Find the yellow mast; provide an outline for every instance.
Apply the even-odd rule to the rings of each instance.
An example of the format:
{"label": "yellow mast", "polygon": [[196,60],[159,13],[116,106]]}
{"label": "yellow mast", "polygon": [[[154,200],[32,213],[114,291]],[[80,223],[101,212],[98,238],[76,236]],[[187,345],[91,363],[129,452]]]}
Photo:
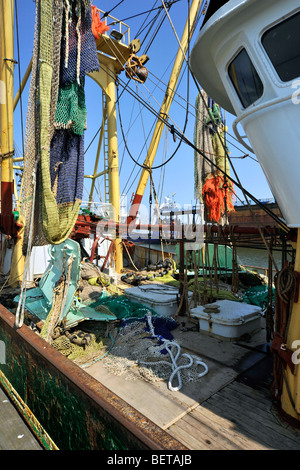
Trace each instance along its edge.
{"label": "yellow mast", "polygon": [[[298,294],[298,300],[294,300],[290,322],[288,329],[286,349],[290,351],[294,351],[294,357],[291,357],[295,367],[294,373],[293,374],[288,365],[283,372],[285,375],[285,379],[283,382],[283,390],[281,400],[281,405],[284,412],[291,417],[300,422],[300,370],[299,366],[300,362],[300,297]],[[300,229],[298,229],[297,234],[296,255],[294,269],[295,273],[300,273]],[[300,282],[298,278],[296,282]]]}
{"label": "yellow mast", "polygon": [[[94,79],[102,89],[106,97],[106,109],[102,111],[106,113],[108,137],[108,168],[107,168],[109,179],[109,203],[113,206],[115,222],[120,224],[120,196],[119,173],[118,143],[117,136],[116,97],[116,77],[124,70],[124,66],[132,53],[132,49],[129,45],[125,44],[125,36],[130,43],[128,26],[124,23],[117,20],[119,26],[121,39],[115,38],[105,33],[100,36],[96,43],[97,45],[100,68],[98,72],[91,73],[90,77]],[[115,245],[115,267],[117,274],[123,271],[123,248],[122,239],[117,236],[114,241]],[[125,26],[127,28],[124,34],[120,29]],[[97,177],[95,165],[93,180]],[[110,19],[116,20],[117,19],[108,15]],[[104,22],[107,23],[107,15]],[[100,149],[98,148],[97,155]]]}
{"label": "yellow mast", "polygon": [[85,175],[85,178],[91,178],[92,180],[89,198],[88,210],[90,210],[93,199],[93,194],[95,186],[96,178],[105,174],[107,170],[105,168],[103,172],[97,173],[99,161],[101,147],[104,134],[105,123],[107,116],[107,108],[106,104],[103,108],[103,115],[101,128],[100,133],[97,150],[95,162],[93,175]]}
{"label": "yellow mast", "polygon": [[[181,46],[178,51],[165,95],[159,114],[164,119],[167,117],[171,106],[179,78],[182,67],[188,47],[189,42],[195,29],[196,21],[203,0],[193,0],[190,10],[190,14],[187,20],[181,40]],[[136,192],[130,210],[128,218],[129,223],[136,218],[137,213],[149,178],[149,171],[152,167],[162,134],[164,127],[164,123],[159,119],[158,119],[144,164],[145,166],[142,171]]]}
{"label": "yellow mast", "polygon": [[22,253],[22,240],[24,229],[22,216],[19,216],[18,227],[14,220],[13,211],[14,177],[13,166],[13,157],[14,153],[13,140],[14,111],[16,103],[13,96],[14,86],[14,67],[15,63],[14,56],[14,4],[13,0],[0,0],[0,23],[1,41],[0,86],[0,122],[1,126],[0,139],[0,153],[2,157],[1,166],[1,203],[0,230],[8,236],[14,238],[14,243],[9,281],[9,285],[14,286],[21,282],[24,270],[25,259]]}
{"label": "yellow mast", "polygon": [[10,236],[13,228],[12,203],[12,199],[14,191],[13,174],[13,101],[14,71],[14,2],[11,0],[0,0],[0,31],[1,35],[0,76],[0,120],[1,124],[0,141],[1,167],[1,206],[0,229]]}

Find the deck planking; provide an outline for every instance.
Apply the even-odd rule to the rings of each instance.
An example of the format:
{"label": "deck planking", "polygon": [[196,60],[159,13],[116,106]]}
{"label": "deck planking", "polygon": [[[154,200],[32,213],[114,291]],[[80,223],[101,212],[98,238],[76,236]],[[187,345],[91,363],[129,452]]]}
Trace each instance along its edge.
{"label": "deck planking", "polygon": [[183,418],[169,428],[168,432],[192,450],[300,450],[300,432],[281,420],[272,405],[271,400],[266,400],[263,390],[254,390],[248,386],[235,380],[213,395]]}

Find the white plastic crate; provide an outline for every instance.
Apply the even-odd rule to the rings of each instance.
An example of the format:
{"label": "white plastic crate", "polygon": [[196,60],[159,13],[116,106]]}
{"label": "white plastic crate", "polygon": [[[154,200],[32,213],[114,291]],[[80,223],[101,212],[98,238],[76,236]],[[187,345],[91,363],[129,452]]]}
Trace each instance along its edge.
{"label": "white plastic crate", "polygon": [[[246,334],[250,334],[257,330],[261,329],[262,309],[256,306],[244,303],[226,300],[222,300],[214,303],[201,306],[191,309],[191,316],[199,320],[199,331],[206,332],[213,336],[230,339],[237,339]],[[218,311],[214,311],[218,307]]]}
{"label": "white plastic crate", "polygon": [[[178,288],[166,285],[158,284],[148,284],[130,288],[125,290],[125,294],[128,298],[131,301],[142,304],[149,307],[154,310],[157,314],[170,317],[176,313],[178,306],[179,296],[179,292]],[[190,297],[193,293],[188,293]]]}

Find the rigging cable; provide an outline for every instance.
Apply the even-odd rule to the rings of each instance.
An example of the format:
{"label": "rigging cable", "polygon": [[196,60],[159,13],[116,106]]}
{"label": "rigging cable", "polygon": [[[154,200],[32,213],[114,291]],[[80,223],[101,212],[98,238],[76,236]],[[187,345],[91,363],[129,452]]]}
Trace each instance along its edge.
{"label": "rigging cable", "polygon": [[[247,198],[247,193],[241,184],[237,174],[229,156],[228,151],[225,144],[221,138],[217,125],[213,123],[214,128],[217,135],[225,151],[225,155],[228,159],[235,175],[239,183],[239,187],[243,193],[246,200],[251,213],[255,221],[255,216]],[[200,92],[200,88],[198,83],[190,67],[189,61],[185,58],[187,64],[202,100],[208,112],[209,110],[204,98]],[[264,239],[263,234],[260,227],[258,225],[258,229],[266,245],[266,247],[270,256],[269,248],[266,243]],[[276,216],[272,212],[272,217],[276,217],[280,222],[281,227],[283,227],[283,222]],[[177,40],[181,48],[181,45],[179,39],[174,28],[173,28]],[[224,178],[228,177],[227,172],[222,171]],[[285,227],[283,230],[287,231],[288,229],[284,223]],[[161,0],[163,5],[165,6],[164,1],[165,0]],[[275,260],[273,260],[274,265],[276,266]],[[168,16],[171,22],[169,15]]]}
{"label": "rigging cable", "polygon": [[109,11],[104,13],[103,18],[105,18],[115,9],[121,4],[125,1],[123,0],[122,0],[110,10]]}
{"label": "rigging cable", "polygon": [[[130,157],[135,164],[141,168],[146,169],[150,171],[161,168],[162,167],[166,165],[169,161],[173,159],[175,155],[181,146],[182,141],[181,139],[177,147],[171,156],[163,163],[159,165],[155,166],[151,166],[151,168],[144,164],[140,164],[137,160],[135,160],[130,151],[127,144],[124,133],[121,116],[119,102],[117,102],[118,106],[119,121],[125,147]],[[185,122],[184,127],[184,131],[182,132],[185,132],[186,127],[188,119],[188,110],[187,110]],[[174,136],[174,130],[175,128],[173,124],[172,124],[170,129],[173,136]],[[166,121],[162,120],[163,123],[168,121]],[[119,90],[118,89],[118,85],[117,86],[117,90]],[[117,96],[119,92],[117,91]]]}
{"label": "rigging cable", "polygon": [[[193,146],[193,144],[185,137],[184,133],[180,132],[175,129],[174,125],[172,125],[155,110],[152,106],[147,104],[142,98],[136,96],[135,92],[128,86],[129,81],[128,81],[125,88],[134,98],[143,103],[144,106],[166,125],[170,130],[173,136],[178,136],[182,139],[189,145]],[[247,191],[243,187],[240,182],[229,156],[226,147],[225,149],[226,155],[228,156],[230,163],[237,178],[238,182],[234,181],[233,178],[229,177],[232,182],[239,188],[241,189],[243,193],[245,198],[248,196],[258,205],[264,209],[281,227],[284,231],[288,231],[286,224],[277,216],[273,212],[266,208],[263,204]],[[197,88],[200,92],[199,86],[190,68],[189,64],[185,58],[187,64]],[[202,152],[194,146],[196,150],[199,153],[207,160],[210,161],[208,157]],[[221,139],[217,128],[215,133],[217,133],[223,146],[224,144]],[[222,173],[224,173],[218,166],[213,164]],[[251,209],[249,202],[247,200],[249,208]],[[106,69],[106,73],[110,74],[109,73]],[[119,78],[118,83],[121,82]],[[161,168],[161,165],[157,166]],[[124,88],[122,92],[123,94]],[[207,107],[206,102],[205,105]]]}
{"label": "rigging cable", "polygon": [[[136,102],[134,100],[132,108],[129,122],[128,126],[127,135],[128,136],[131,126],[132,128],[131,120],[132,122],[133,113],[135,105]],[[120,167],[120,174],[121,174],[124,158],[126,148],[124,145],[124,148],[121,160]],[[134,121],[135,123],[135,120]]]}
{"label": "rigging cable", "polygon": [[[114,21],[107,26],[113,26],[121,22],[124,22],[130,19],[135,18],[142,15],[151,13],[152,12],[155,10],[159,10],[161,11],[163,7],[161,6],[157,6],[159,7],[154,7],[151,9],[126,18],[121,19],[123,20],[118,20]],[[168,2],[168,4],[169,7],[178,2],[182,0],[175,0]],[[157,3],[156,1],[155,3]]]}
{"label": "rigging cable", "polygon": [[[120,123],[120,126],[125,146],[130,157],[134,162],[138,166],[149,171],[149,174],[153,170],[161,168],[165,166],[168,162],[172,160],[178,151],[181,145],[182,141],[181,138],[177,147],[173,153],[166,161],[159,165],[155,166],[151,166],[151,168],[144,164],[142,165],[135,160],[130,151],[127,144],[124,133],[121,116],[119,103],[118,86],[117,82],[117,97],[118,111]],[[185,132],[188,120],[189,108],[189,73],[187,73],[187,101],[186,99],[187,104],[185,121],[183,129],[183,133]],[[190,35],[190,0],[188,0],[188,38]],[[171,128],[171,132],[175,142],[174,131],[174,126],[172,123]],[[188,41],[188,60],[190,53],[190,41]],[[181,48],[184,57],[186,56],[181,46]],[[163,0],[162,2],[167,13]]]}

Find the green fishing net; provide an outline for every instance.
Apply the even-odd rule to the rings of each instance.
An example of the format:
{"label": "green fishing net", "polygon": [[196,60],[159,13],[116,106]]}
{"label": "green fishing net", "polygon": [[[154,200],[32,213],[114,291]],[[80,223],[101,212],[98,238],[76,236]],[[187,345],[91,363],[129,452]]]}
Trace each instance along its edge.
{"label": "green fishing net", "polygon": [[[267,307],[269,295],[268,297],[268,286],[266,285],[262,285],[260,286],[255,286],[247,290],[243,295],[243,300],[244,302],[249,304],[258,306],[262,308],[263,309]],[[272,287],[272,302],[275,302],[275,289],[276,288]]]}
{"label": "green fishing net", "polygon": [[142,318],[150,312],[154,315],[156,315],[155,311],[148,307],[131,301],[124,295],[116,296],[109,296],[101,297],[88,305],[96,310],[104,307],[108,308],[110,312],[114,314],[119,320],[131,318]]}
{"label": "green fishing net", "polygon": [[76,82],[72,82],[60,87],[59,89],[57,105],[55,117],[55,129],[68,129],[74,133],[79,135],[83,135],[86,125],[87,111],[85,101],[85,95],[84,86],[80,85]]}

